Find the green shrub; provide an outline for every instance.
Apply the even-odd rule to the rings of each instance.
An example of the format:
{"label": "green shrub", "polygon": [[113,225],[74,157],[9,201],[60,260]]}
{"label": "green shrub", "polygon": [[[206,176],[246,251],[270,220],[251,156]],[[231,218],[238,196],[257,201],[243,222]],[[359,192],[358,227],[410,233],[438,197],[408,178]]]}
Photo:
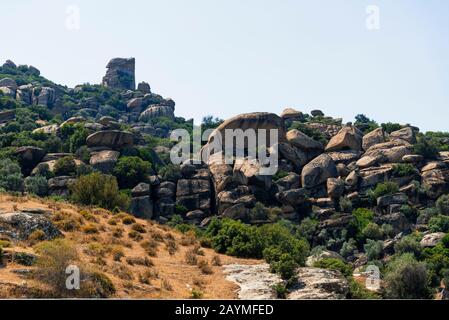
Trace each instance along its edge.
{"label": "green shrub", "polygon": [[437,215],[437,216],[430,218],[428,225],[430,231],[433,232],[445,232],[445,233],[449,232],[449,216],[441,215]]}
{"label": "green shrub", "polygon": [[48,190],[48,183],[46,178],[42,176],[28,176],[24,181],[25,191],[42,197],[46,195]]}
{"label": "green shrub", "polygon": [[439,155],[439,151],[437,146],[429,139],[425,137],[419,137],[417,142],[413,147],[413,151],[415,154],[422,155],[425,159],[432,160],[436,160]]}
{"label": "green shrub", "polygon": [[428,275],[425,264],[417,261],[412,254],[407,253],[397,257],[390,262],[387,267],[385,279],[386,289],[386,295],[388,298],[399,299],[425,299],[429,298],[430,291],[428,287]]}
{"label": "green shrub", "polygon": [[412,175],[415,175],[419,173],[418,171],[413,165],[409,164],[395,164],[393,167],[392,174],[397,177],[404,177]]}
{"label": "green shrub", "polygon": [[129,205],[129,198],[130,197],[119,191],[118,185],[115,177],[95,172],[94,173],[84,176],[79,177],[70,187],[72,200],[77,203],[88,205],[97,205],[104,208],[112,210],[118,207],[126,210]]}
{"label": "green shrub", "polygon": [[351,212],[353,209],[352,201],[350,200],[346,197],[341,197],[339,202],[340,210],[343,212]]}
{"label": "green shrub", "polygon": [[181,178],[181,175],[180,166],[172,164],[169,164],[159,169],[159,175],[161,176],[163,180],[169,180],[167,181],[177,182],[177,180]]}
{"label": "green shrub", "polygon": [[247,225],[241,222],[228,219],[224,219],[218,223],[221,223],[216,233],[212,231],[215,226],[209,225],[208,232],[212,237],[212,246],[218,252],[240,257],[253,258],[262,258],[263,240],[258,231],[257,228]]}
{"label": "green shrub", "polygon": [[281,282],[272,286],[273,289],[276,293],[277,299],[286,299],[288,291],[287,286],[282,282]]}
{"label": "green shrub", "polygon": [[386,123],[382,123],[381,126],[385,132],[389,134],[395,131],[397,131],[401,129],[403,127],[399,124],[397,123],[393,123],[390,122]]}
{"label": "green shrub", "polygon": [[348,298],[351,299],[359,299],[364,300],[381,299],[380,295],[367,289],[361,284],[351,277],[349,280],[349,291]]}
{"label": "green shrub", "polygon": [[10,159],[4,159],[0,161],[0,189],[4,189],[8,191],[22,191],[23,187],[23,182],[24,182],[20,167],[18,163],[13,161]]}
{"label": "green shrub", "polygon": [[54,167],[54,171],[55,175],[60,176],[62,176],[75,175],[76,171],[76,163],[73,157],[71,156],[67,156],[61,158],[57,160]]}
{"label": "green shrub", "polygon": [[394,194],[398,192],[399,191],[399,187],[397,183],[391,182],[386,182],[382,183],[379,183],[373,191],[375,198],[379,198],[380,197]]}
{"label": "green shrub", "polygon": [[365,239],[370,239],[379,240],[383,238],[384,236],[383,232],[380,226],[375,223],[371,222],[364,228],[363,227],[362,234]]}
{"label": "green shrub", "polygon": [[444,247],[449,249],[449,233],[445,235],[442,240],[442,244]]}
{"label": "green shrub", "polygon": [[449,195],[441,195],[436,202],[436,206],[440,214],[448,216],[449,214]]}
{"label": "green shrub", "polygon": [[120,157],[114,169],[113,173],[117,178],[119,185],[124,188],[131,188],[135,186],[140,182],[146,181],[148,175],[151,169],[151,163],[144,161],[138,157]]}
{"label": "green shrub", "polygon": [[383,241],[379,241],[368,239],[367,240],[367,241],[365,245],[364,244],[364,249],[368,259],[368,261],[371,261],[376,260],[382,257],[383,249]]}
{"label": "green shrub", "polygon": [[341,260],[336,258],[325,258],[315,262],[314,267],[328,269],[332,270],[339,271],[345,276],[347,277],[352,275],[352,268],[347,264]]}
{"label": "green shrub", "polygon": [[317,227],[319,223],[317,220],[308,217],[304,219],[303,219],[300,224],[297,228],[297,234],[299,237],[307,239],[308,241],[312,241],[313,238],[315,234]]}
{"label": "green shrub", "polygon": [[352,238],[344,242],[342,246],[340,251],[340,255],[345,258],[347,258],[353,255],[357,249],[357,242]]}
{"label": "green shrub", "polygon": [[354,228],[355,229],[358,236],[361,236],[362,234],[363,229],[373,220],[374,214],[371,210],[363,208],[356,208],[352,213],[353,218],[350,224],[350,226]]}
{"label": "green shrub", "polygon": [[413,254],[416,258],[419,258],[422,249],[420,243],[416,237],[417,236],[409,235],[404,237],[400,240],[394,245],[394,249],[396,254],[401,255],[405,253],[409,253]]}
{"label": "green shrub", "polygon": [[418,210],[415,208],[411,206],[407,205],[403,205],[402,207],[401,205],[400,211],[409,221],[414,222],[416,221],[418,214]]}

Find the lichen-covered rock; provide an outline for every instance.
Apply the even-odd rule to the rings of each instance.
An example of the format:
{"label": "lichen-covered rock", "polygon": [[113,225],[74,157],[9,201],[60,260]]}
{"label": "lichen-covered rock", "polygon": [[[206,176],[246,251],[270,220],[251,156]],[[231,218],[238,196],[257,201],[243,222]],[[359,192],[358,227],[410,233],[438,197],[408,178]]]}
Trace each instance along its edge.
{"label": "lichen-covered rock", "polygon": [[442,232],[435,232],[437,233],[432,233],[424,235],[420,243],[422,247],[434,247],[439,243],[440,243],[443,238],[444,238],[446,234]]}
{"label": "lichen-covered rock", "polygon": [[174,117],[174,110],[172,107],[163,105],[153,105],[151,106],[150,106],[144,111],[140,114],[139,120],[145,122],[146,122],[153,118],[164,117],[170,118],[173,119]]}
{"label": "lichen-covered rock", "polygon": [[46,240],[50,240],[62,236],[62,234],[54,225],[46,215],[21,212],[10,212],[6,213],[0,213],[0,235],[4,235],[16,240],[26,240],[34,231],[39,230],[43,231]]}

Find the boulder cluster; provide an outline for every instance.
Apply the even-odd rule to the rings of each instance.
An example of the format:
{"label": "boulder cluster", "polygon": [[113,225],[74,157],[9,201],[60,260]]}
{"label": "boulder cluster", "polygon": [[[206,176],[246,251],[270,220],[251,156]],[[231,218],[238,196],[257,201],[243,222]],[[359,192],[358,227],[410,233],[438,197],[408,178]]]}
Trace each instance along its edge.
{"label": "boulder cluster", "polygon": [[[380,127],[362,132],[363,127],[326,116],[321,110],[313,110],[310,115],[288,107],[280,114],[258,112],[238,115],[216,126],[215,133],[223,133],[228,129],[278,130],[277,141],[257,141],[261,145],[270,146],[265,151],[279,160],[275,175],[264,175],[260,169],[268,164],[258,159],[250,157],[247,152],[251,146],[243,146],[244,156],[235,157],[229,162],[224,161],[223,151],[210,153],[213,135],[201,151],[208,154],[205,162],[197,165],[187,161],[177,168],[177,174],[168,177],[160,173],[170,165],[167,155],[171,146],[168,140],[172,129],[191,125],[190,121],[175,116],[175,102],[152,92],[149,84],[145,82],[135,84],[135,59],[114,58],[110,61],[101,85],[81,85],[71,88],[57,85],[40,76],[40,72],[32,66],[17,66],[9,60],[2,67],[2,74],[11,75],[0,78],[0,96],[7,103],[0,108],[0,128],[8,128],[8,134],[17,129],[7,127],[12,123],[23,126],[22,115],[18,114],[20,108],[39,109],[39,119],[28,119],[32,138],[37,140],[50,136],[67,140],[67,128],[76,127],[80,132],[79,136],[70,136],[70,152],[49,152],[49,148],[24,143],[25,139],[9,144],[7,139],[2,140],[19,162],[24,176],[40,175],[44,167],[54,174],[48,180],[48,195],[67,196],[69,186],[78,177],[74,174],[60,174],[54,169],[59,160],[66,157],[72,157],[77,168],[87,166],[106,174],[111,174],[121,157],[138,153],[141,148],[153,143],[149,154],[153,167],[144,177],[129,188],[131,199],[130,212],[139,217],[167,222],[176,214],[189,223],[204,226],[215,216],[241,220],[248,223],[261,224],[280,219],[285,219],[300,223],[305,217],[312,217],[319,222],[311,241],[313,245],[323,244],[345,230],[353,217],[350,207],[370,207],[374,213],[373,221],[379,225],[390,225],[393,229],[391,238],[415,230],[427,230],[426,222],[410,221],[401,208],[407,205],[422,209],[433,205],[439,197],[449,192],[449,152],[441,152],[435,157],[429,158],[415,152],[419,129],[410,125],[404,125],[391,130]],[[370,200],[369,193],[378,185],[387,182],[397,184],[397,190]],[[440,235],[430,235],[424,242],[425,247],[435,242]]]}

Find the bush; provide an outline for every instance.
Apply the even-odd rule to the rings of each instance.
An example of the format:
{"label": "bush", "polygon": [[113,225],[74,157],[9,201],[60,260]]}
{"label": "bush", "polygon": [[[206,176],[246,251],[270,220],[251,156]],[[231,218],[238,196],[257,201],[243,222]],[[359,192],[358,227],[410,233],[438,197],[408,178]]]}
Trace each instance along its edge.
{"label": "bush", "polygon": [[42,197],[46,195],[48,190],[48,183],[46,178],[42,176],[28,176],[24,181],[25,191]]}
{"label": "bush", "polygon": [[161,170],[159,170],[158,174],[163,178],[161,179],[170,181],[174,182],[178,182],[176,181],[181,178],[181,175],[180,166],[172,164],[169,164],[159,169]]}
{"label": "bush", "polygon": [[346,197],[341,197],[339,202],[340,210],[343,212],[351,212],[353,209],[352,201],[350,200]]}
{"label": "bush", "polygon": [[306,239],[311,242],[313,238],[317,228],[319,222],[317,220],[313,219],[306,217],[308,218],[303,219],[300,224],[297,228],[297,232],[298,236]]}
{"label": "bush", "polygon": [[77,203],[88,205],[96,205],[111,210],[117,207],[121,208],[125,210],[129,207],[129,197],[123,193],[119,192],[117,182],[115,177],[96,172],[88,175],[79,177],[70,187],[72,200]]}
{"label": "bush", "polygon": [[417,259],[420,255],[422,249],[420,244],[416,237],[417,236],[409,235],[404,237],[400,240],[394,245],[394,249],[396,254],[401,255],[405,253],[410,253],[414,255]]}
{"label": "bush", "polygon": [[445,235],[442,240],[442,244],[444,247],[449,249],[449,233]]}
{"label": "bush", "polygon": [[291,255],[287,253],[283,253],[279,258],[277,261],[272,261],[270,264],[271,271],[276,273],[280,275],[282,279],[288,280],[294,277],[295,276],[295,272],[298,266],[298,264],[295,260]]}
{"label": "bush", "polygon": [[429,139],[425,137],[419,137],[417,142],[413,147],[413,151],[415,154],[422,155],[425,159],[432,160],[436,160],[439,155],[439,151],[437,146]]}
{"label": "bush", "polygon": [[441,195],[436,202],[436,206],[438,210],[439,213],[443,215],[449,216],[449,195]]}
{"label": "bush", "polygon": [[54,167],[54,171],[55,175],[60,176],[62,176],[75,175],[76,171],[76,164],[74,158],[71,156],[67,156],[57,160]]}
{"label": "bush", "polygon": [[345,258],[347,258],[353,255],[357,249],[357,244],[355,240],[351,238],[348,241],[344,242],[342,246],[340,251],[340,255]]}
{"label": "bush", "polygon": [[409,164],[395,164],[393,167],[392,174],[397,177],[404,177],[412,175],[415,175],[419,173],[418,171],[413,165]]}
{"label": "bush", "polygon": [[24,182],[20,167],[18,163],[13,161],[10,159],[4,159],[0,161],[0,189],[4,189],[8,191],[22,191],[23,187],[23,182]]}
{"label": "bush", "polygon": [[356,208],[352,213],[353,218],[350,224],[350,226],[354,228],[356,230],[358,237],[362,236],[362,231],[367,227],[369,223],[373,220],[374,214],[371,210],[363,208]]}
{"label": "bush", "polygon": [[367,289],[361,284],[351,277],[349,280],[349,291],[348,298],[351,299],[360,299],[365,300],[378,299],[382,298],[378,294],[371,291]]}
{"label": "bush", "polygon": [[380,226],[375,223],[371,222],[362,230],[362,234],[365,239],[370,239],[379,240],[383,238],[384,236],[383,232]]}
{"label": "bush", "polygon": [[339,271],[345,276],[347,277],[351,275],[352,275],[352,268],[347,264],[341,260],[340,259],[332,258],[325,258],[315,262],[314,267],[328,269],[332,270]]}
{"label": "bush", "polygon": [[429,298],[428,277],[427,271],[424,263],[417,262],[412,254],[407,253],[397,257],[388,264],[385,278],[386,288],[386,295],[388,298],[399,299],[425,299]]}
{"label": "bush", "polygon": [[218,252],[240,257],[253,258],[262,258],[263,240],[260,234],[256,228],[242,223],[243,222],[227,219],[221,220],[221,226],[217,233],[213,235],[212,242],[213,248]]}
{"label": "bush", "polygon": [[376,199],[380,197],[394,194],[398,192],[399,190],[399,185],[393,182],[385,182],[383,183],[379,183],[376,187],[373,192]]}
{"label": "bush", "polygon": [[449,216],[441,215],[440,215],[430,218],[428,225],[430,231],[433,232],[445,232],[445,233],[449,232]]}
{"label": "bush", "polygon": [[138,157],[125,157],[120,157],[113,171],[114,174],[117,178],[119,185],[124,188],[131,188],[135,186],[140,182],[146,181],[148,175],[151,169],[151,163],[144,161]]}
{"label": "bush", "polygon": [[368,259],[368,261],[376,260],[382,257],[383,251],[383,241],[379,241],[368,239],[367,240],[367,241],[365,245],[364,244],[364,249]]}
{"label": "bush", "polygon": [[39,255],[36,264],[36,275],[41,281],[52,287],[56,296],[63,297],[71,294],[66,287],[66,280],[67,276],[65,272],[67,267],[72,264],[77,265],[79,258],[77,251],[73,243],[63,239],[57,239],[55,240],[42,242],[35,246],[35,250]]}

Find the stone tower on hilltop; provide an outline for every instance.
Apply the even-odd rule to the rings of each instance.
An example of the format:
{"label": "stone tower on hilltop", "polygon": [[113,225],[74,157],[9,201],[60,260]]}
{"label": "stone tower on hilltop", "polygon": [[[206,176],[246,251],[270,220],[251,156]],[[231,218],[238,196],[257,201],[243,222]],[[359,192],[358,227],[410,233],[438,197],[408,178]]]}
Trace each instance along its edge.
{"label": "stone tower on hilltop", "polygon": [[114,58],[106,65],[107,70],[106,74],[103,78],[102,83],[104,86],[116,89],[135,90],[135,58],[128,58],[130,59],[122,58]]}

